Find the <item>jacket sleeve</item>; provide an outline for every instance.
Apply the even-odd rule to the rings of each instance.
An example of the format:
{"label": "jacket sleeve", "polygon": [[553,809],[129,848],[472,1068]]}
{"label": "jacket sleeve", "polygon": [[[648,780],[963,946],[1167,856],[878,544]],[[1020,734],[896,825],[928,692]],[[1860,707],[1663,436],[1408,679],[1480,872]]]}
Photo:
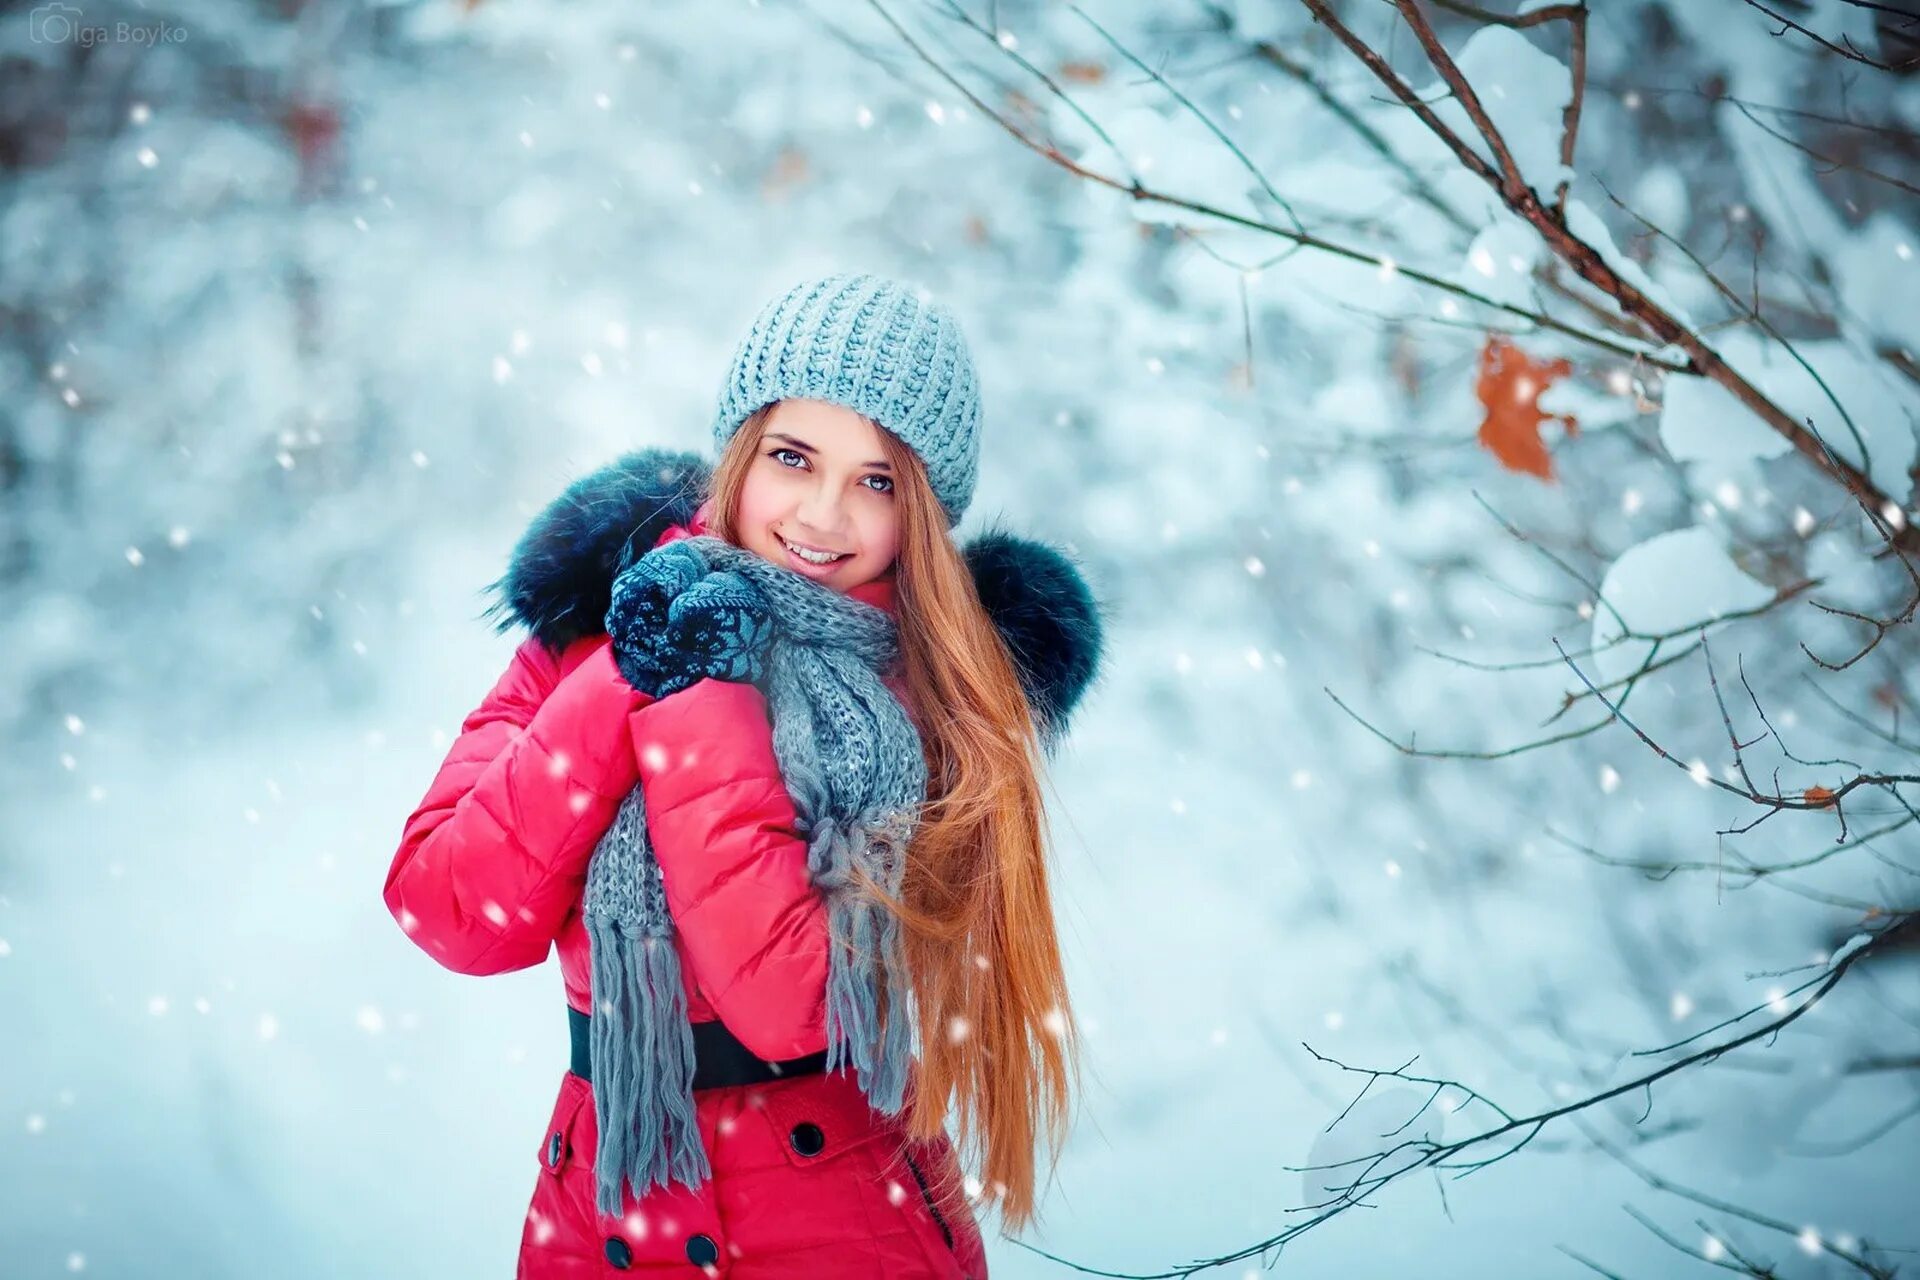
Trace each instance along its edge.
{"label": "jacket sleeve", "polygon": [[730,1032],[761,1059],[777,1062],[826,1049],[825,1013],[829,937],[825,899],[809,880],[806,840],[794,830],[797,814],[776,762],[764,695],[750,683],[707,678],[641,708],[630,718],[650,834],[682,955],[701,991]]}
{"label": "jacket sleeve", "polygon": [[524,969],[544,961],[567,913],[580,903],[592,849],[638,778],[626,717],[650,698],[633,690],[619,674],[603,638],[576,641],[591,653],[554,655],[535,639],[523,643],[495,687],[466,720],[424,798],[407,821],[383,889],[387,907],[410,938],[444,967],[477,976]]}

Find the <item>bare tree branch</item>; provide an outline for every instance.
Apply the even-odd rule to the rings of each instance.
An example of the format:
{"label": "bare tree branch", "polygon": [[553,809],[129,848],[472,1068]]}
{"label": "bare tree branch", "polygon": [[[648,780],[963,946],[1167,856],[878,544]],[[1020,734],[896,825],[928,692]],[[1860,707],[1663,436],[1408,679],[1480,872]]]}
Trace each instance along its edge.
{"label": "bare tree branch", "polygon": [[[1744,0],[1747,5],[1784,24],[1774,35],[1780,36],[1789,30],[1798,32],[1829,51],[1847,59],[1886,71],[1903,72],[1920,64],[1920,56],[1897,63],[1887,63],[1864,53],[1846,36],[1837,44],[1769,7],[1760,0]],[[1860,4],[1860,0],[1849,0],[1850,3]],[[1900,12],[1888,8],[1887,12]],[[1914,15],[1906,14],[1909,19]]]}
{"label": "bare tree branch", "polygon": [[[1394,0],[1435,67],[1492,148],[1498,161],[1497,171],[1446,124],[1378,54],[1339,19],[1327,0],[1300,0],[1304,6],[1456,155],[1461,165],[1491,186],[1514,213],[1531,223],[1554,252],[1662,339],[1687,353],[1692,370],[1722,386],[1824,472],[1839,481],[1876,520],[1881,509],[1901,510],[1858,467],[1834,454],[1808,423],[1803,425],[1730,366],[1706,342],[1604,261],[1595,249],[1571,233],[1559,211],[1545,207],[1531,189],[1474,91],[1413,0]],[[1903,519],[1897,529],[1882,529],[1890,544],[1905,554],[1920,553],[1920,529]]]}
{"label": "bare tree branch", "polygon": [[[1458,1081],[1408,1074],[1405,1068],[1356,1068],[1302,1044],[1313,1057],[1364,1079],[1361,1096],[1382,1078],[1429,1086],[1426,1102],[1401,1127],[1402,1132],[1450,1088],[1490,1109],[1500,1121],[1451,1143],[1422,1137],[1404,1139],[1383,1151],[1326,1165],[1283,1166],[1294,1172],[1325,1171],[1359,1166],[1348,1185],[1328,1201],[1295,1209],[1312,1215],[1263,1240],[1214,1257],[1154,1272],[1119,1272],[1082,1265],[1018,1240],[1013,1243],[1081,1273],[1130,1280],[1170,1280],[1264,1255],[1354,1208],[1367,1207],[1367,1200],[1409,1174],[1424,1169],[1445,1169],[1463,1178],[1522,1150],[1547,1127],[1592,1109],[1611,1099],[1637,1094],[1678,1073],[1714,1061],[1732,1051],[1778,1034],[1826,997],[1853,967],[1869,956],[1894,949],[1920,933],[1920,914],[1898,917],[1864,941],[1838,954],[1822,973],[1781,996],[1782,1000],[1804,999],[1744,1032],[1706,1045],[1639,1076],[1559,1105],[1520,1116]],[[1687,1040],[1649,1053],[1666,1052],[1775,1008],[1780,1000],[1770,1000]],[[1498,1147],[1491,1155],[1478,1154],[1487,1147]]]}
{"label": "bare tree branch", "polygon": [[[1665,357],[1650,349],[1582,329],[1553,316],[1479,293],[1450,280],[1403,265],[1373,253],[1149,187],[1135,179],[1122,180],[1078,163],[1050,142],[1032,136],[1002,112],[996,110],[942,64],[902,26],[883,0],[868,0],[871,5],[913,51],[973,107],[1035,153],[1077,177],[1143,201],[1202,214],[1223,223],[1265,233],[1357,263],[1369,265],[1496,310],[1528,320],[1540,327],[1670,372],[1691,372],[1691,364]],[[1066,101],[1072,99],[1051,82],[1048,87]],[[981,34],[991,35],[967,19]]]}

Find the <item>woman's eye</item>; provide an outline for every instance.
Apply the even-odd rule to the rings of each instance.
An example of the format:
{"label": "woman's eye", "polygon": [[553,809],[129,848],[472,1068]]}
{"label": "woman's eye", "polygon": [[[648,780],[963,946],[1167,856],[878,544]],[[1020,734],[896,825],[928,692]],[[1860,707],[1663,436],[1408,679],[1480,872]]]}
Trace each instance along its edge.
{"label": "woman's eye", "polygon": [[[768,456],[772,457],[782,465],[791,469],[798,469],[806,464],[805,456],[790,448],[778,447],[768,451]],[[874,487],[874,492],[889,493],[893,491],[893,479],[878,475],[863,477],[863,483],[867,480],[878,480],[882,487]]]}

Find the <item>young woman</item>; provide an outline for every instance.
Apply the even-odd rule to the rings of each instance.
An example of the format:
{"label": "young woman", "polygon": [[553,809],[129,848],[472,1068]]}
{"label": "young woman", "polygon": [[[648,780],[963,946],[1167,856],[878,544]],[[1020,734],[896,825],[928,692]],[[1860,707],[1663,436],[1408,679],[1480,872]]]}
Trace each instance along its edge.
{"label": "young woman", "polygon": [[[734,355],[714,422],[715,466],[692,454],[644,449],[576,482],[530,525],[499,583],[498,613],[532,632],[462,731],[405,830],[385,883],[384,900],[410,938],[446,968],[478,976],[538,965],[558,942],[574,1055],[538,1147],[540,1171],[521,1242],[520,1280],[642,1273],[777,1278],[986,1277],[973,1200],[998,1210],[1009,1233],[1033,1220],[1036,1142],[1044,1128],[1056,1161],[1079,1056],[1049,901],[1039,771],[1100,666],[1101,610],[1071,562],[1051,547],[994,530],[957,547],[951,535],[975,488],[980,409],[971,357],[951,312],[882,277],[842,274],[801,284],[767,304]],[[977,1177],[964,1178],[944,1121],[951,1105]],[[902,1080],[889,1076],[887,1045],[911,1045]]]}

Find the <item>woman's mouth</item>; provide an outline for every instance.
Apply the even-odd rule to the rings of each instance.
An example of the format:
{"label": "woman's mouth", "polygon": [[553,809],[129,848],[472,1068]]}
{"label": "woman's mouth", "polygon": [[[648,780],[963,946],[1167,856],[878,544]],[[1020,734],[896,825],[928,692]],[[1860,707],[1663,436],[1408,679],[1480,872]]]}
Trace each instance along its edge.
{"label": "woman's mouth", "polygon": [[777,535],[775,536],[788,553],[788,558],[795,566],[805,570],[821,571],[848,557],[852,553],[834,553],[821,551],[795,543]]}

